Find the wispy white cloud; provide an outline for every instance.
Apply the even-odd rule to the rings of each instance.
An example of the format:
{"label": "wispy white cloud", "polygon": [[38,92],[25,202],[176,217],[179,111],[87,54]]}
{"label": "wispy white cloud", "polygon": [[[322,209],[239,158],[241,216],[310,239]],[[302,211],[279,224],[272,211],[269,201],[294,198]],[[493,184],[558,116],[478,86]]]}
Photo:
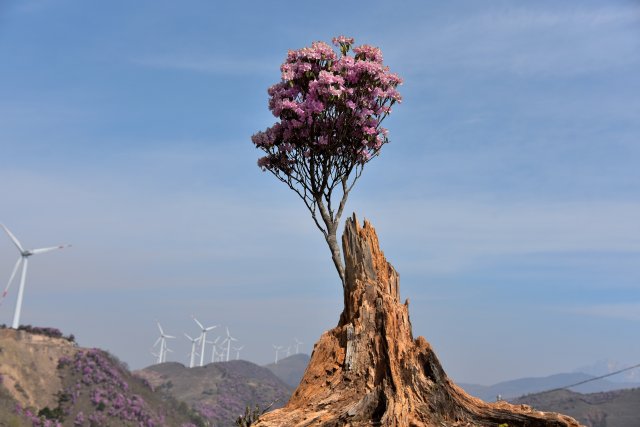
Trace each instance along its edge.
{"label": "wispy white cloud", "polygon": [[615,7],[591,9],[560,9],[554,12],[532,8],[521,8],[491,11],[457,19],[431,23],[424,27],[425,37],[415,37],[415,27],[404,28],[411,36],[404,34],[390,52],[394,60],[408,64],[408,70],[421,72],[448,69],[508,73],[519,75],[570,76],[601,70],[612,69],[638,63],[640,47],[638,43],[640,15],[640,8],[631,4],[629,7]]}

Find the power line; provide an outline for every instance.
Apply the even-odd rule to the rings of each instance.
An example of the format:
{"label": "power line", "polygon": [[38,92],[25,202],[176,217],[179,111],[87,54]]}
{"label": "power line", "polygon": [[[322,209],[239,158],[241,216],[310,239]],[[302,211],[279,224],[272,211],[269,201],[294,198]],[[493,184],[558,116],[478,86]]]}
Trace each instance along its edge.
{"label": "power line", "polygon": [[632,366],[625,368],[603,375],[596,377],[591,378],[569,385],[540,392],[537,392],[533,394],[544,394],[561,390],[568,389],[587,383],[601,379],[621,373],[630,370],[640,367],[640,363]]}

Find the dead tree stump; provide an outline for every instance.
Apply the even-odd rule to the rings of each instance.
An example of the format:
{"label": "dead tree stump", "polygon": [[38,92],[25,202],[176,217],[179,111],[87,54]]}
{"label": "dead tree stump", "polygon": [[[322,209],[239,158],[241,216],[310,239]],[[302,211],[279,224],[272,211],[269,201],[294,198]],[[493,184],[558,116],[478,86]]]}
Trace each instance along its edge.
{"label": "dead tree stump", "polygon": [[361,228],[354,216],[347,219],[342,240],[345,260],[346,282],[344,289],[344,310],[336,327],[324,333],[316,344],[308,366],[300,384],[286,406],[261,416],[257,426],[262,427],[305,426],[439,426],[477,426],[540,427],[581,426],[577,421],[567,416],[536,411],[525,405],[512,405],[505,402],[487,403],[468,395],[448,378],[429,343],[422,337],[413,339],[408,310],[408,302],[400,303],[398,272],[386,260],[380,248],[375,230],[366,220]]}

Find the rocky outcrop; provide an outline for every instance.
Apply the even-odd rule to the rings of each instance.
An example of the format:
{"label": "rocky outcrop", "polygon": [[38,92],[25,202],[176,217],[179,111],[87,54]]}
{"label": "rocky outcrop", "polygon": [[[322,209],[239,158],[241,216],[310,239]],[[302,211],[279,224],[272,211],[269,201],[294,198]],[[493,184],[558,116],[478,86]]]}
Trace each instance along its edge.
{"label": "rocky outcrop", "polygon": [[503,402],[489,404],[468,395],[448,378],[429,343],[423,337],[413,338],[408,309],[408,301],[402,304],[400,300],[398,274],[385,258],[380,248],[375,230],[366,220],[361,228],[355,217],[347,220],[342,240],[344,251],[346,278],[344,290],[344,308],[337,327],[324,333],[316,344],[308,366],[299,386],[285,407],[263,415],[257,425],[261,427],[304,426],[498,426],[506,424],[510,427],[580,426],[574,419],[559,414],[538,412],[525,405],[516,406]]}
{"label": "rocky outcrop", "polygon": [[2,377],[2,385],[16,401],[25,407],[55,407],[58,399],[57,394],[62,388],[62,382],[58,375],[57,369],[58,361],[61,357],[72,357],[77,351],[77,347],[71,342],[63,338],[53,338],[13,329],[0,329],[0,377]]}

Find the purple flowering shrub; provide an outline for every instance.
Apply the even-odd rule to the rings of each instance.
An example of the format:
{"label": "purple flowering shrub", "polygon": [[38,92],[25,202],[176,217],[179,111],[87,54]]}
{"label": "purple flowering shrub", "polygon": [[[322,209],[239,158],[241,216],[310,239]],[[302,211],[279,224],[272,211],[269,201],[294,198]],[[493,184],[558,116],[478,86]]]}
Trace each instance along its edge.
{"label": "purple flowering shrub", "polygon": [[61,420],[48,418],[47,415],[42,415],[38,413],[30,408],[23,408],[20,404],[16,404],[16,406],[14,410],[16,414],[18,414],[32,423],[33,427],[62,427],[62,423]]}
{"label": "purple flowering shrub", "polygon": [[[28,325],[20,325],[17,330],[21,330],[29,333],[39,335],[43,335],[52,338],[58,338],[65,339],[73,343],[75,342],[75,336],[72,334],[65,336],[59,329],[51,327],[39,327]],[[5,329],[8,327],[4,324],[0,325],[0,329]]]}
{"label": "purple flowering shrub", "polygon": [[[24,408],[19,405],[8,408],[20,421],[19,425],[26,423],[34,427],[80,427],[125,426],[148,427],[164,426],[203,427],[212,425],[185,403],[166,398],[154,392],[139,379],[131,375],[122,363],[106,352],[96,349],[83,350],[76,351],[71,357],[65,356],[58,358],[58,376],[62,379],[63,387],[58,394],[57,404],[55,408],[46,407],[39,410],[31,407]],[[4,425],[1,416],[0,425]]]}
{"label": "purple flowering shrub", "polygon": [[382,146],[388,142],[387,131],[381,124],[391,112],[391,107],[402,100],[397,88],[402,82],[400,77],[383,64],[383,56],[379,48],[368,45],[352,47],[354,39],[341,36],[332,40],[339,52],[324,42],[315,42],[309,47],[289,51],[286,60],[281,66],[281,81],[268,89],[270,110],[278,120],[273,126],[252,136],[252,143],[266,154],[258,160],[258,167],[270,172],[287,185],[301,198],[309,210],[316,225],[322,232],[330,248],[335,266],[344,284],[344,270],[336,237],[337,227],[350,191],[362,172],[364,165],[380,153]]}
{"label": "purple flowering shrub", "polygon": [[123,376],[123,371],[118,362],[100,350],[91,349],[77,352],[73,358],[60,358],[58,364],[59,369],[70,369],[74,381],[62,392],[60,401],[66,414],[70,413],[73,406],[79,401],[90,402],[90,411],[80,411],[75,414],[74,425],[78,426],[89,425],[100,425],[117,420],[123,425],[132,425],[150,427],[163,425],[165,416],[152,413],[141,396],[130,391],[128,383]]}

